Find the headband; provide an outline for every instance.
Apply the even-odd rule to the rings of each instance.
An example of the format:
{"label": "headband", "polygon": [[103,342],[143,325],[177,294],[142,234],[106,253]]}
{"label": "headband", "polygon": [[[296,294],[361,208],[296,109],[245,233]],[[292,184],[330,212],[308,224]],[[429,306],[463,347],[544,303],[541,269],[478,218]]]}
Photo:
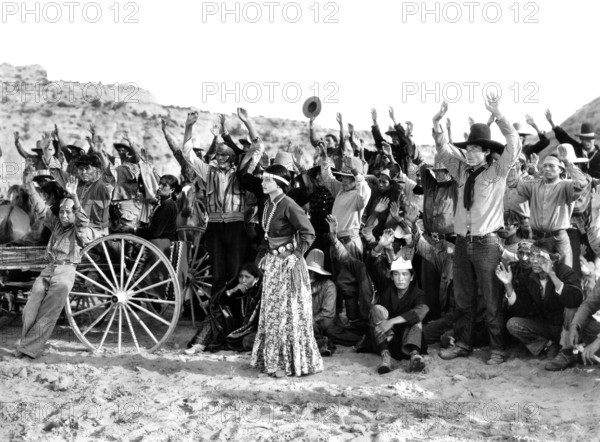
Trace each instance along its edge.
{"label": "headband", "polygon": [[273,180],[278,181],[286,185],[286,186],[290,186],[290,182],[287,180],[283,178],[276,175],[270,173],[264,172],[262,176],[263,180]]}

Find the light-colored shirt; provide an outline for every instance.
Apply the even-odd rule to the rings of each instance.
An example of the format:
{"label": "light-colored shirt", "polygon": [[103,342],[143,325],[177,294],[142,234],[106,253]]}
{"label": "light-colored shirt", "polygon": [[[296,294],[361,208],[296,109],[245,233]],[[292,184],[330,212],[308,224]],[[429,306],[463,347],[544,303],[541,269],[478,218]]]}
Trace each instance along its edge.
{"label": "light-colored shirt", "polygon": [[455,216],[455,233],[459,235],[484,235],[496,231],[504,225],[503,214],[503,200],[506,187],[506,179],[510,169],[517,159],[521,150],[521,142],[517,132],[504,116],[496,120],[499,127],[506,140],[507,144],[501,156],[488,167],[486,171],[479,174],[475,180],[473,202],[469,211],[464,206],[464,191],[470,168],[466,161],[466,157],[463,151],[449,143],[445,132],[438,133],[434,130],[434,137],[437,151],[440,155],[442,163],[446,166],[450,174],[458,184],[458,199]]}
{"label": "light-colored shirt", "polygon": [[582,171],[572,165],[568,168],[572,179],[560,179],[552,183],[542,178],[528,180],[520,179],[517,188],[521,201],[529,201],[531,214],[531,229],[546,232],[569,228],[571,224],[571,217],[574,203],[579,197],[583,188],[587,186],[588,182]]}
{"label": "light-colored shirt", "polygon": [[344,191],[342,183],[335,179],[331,171],[330,163],[325,164],[321,163],[321,169],[322,177],[325,185],[335,198],[332,210],[332,215],[335,216],[338,222],[338,237],[341,238],[347,236],[358,236],[361,225],[361,221],[362,215],[371,195],[371,190],[362,174],[355,175],[356,185],[356,189],[349,191]]}

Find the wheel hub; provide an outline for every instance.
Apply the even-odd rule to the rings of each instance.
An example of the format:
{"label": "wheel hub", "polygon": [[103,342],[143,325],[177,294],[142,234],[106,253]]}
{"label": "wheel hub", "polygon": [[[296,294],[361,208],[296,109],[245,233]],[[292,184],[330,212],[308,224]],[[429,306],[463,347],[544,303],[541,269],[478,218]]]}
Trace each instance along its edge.
{"label": "wheel hub", "polygon": [[111,299],[113,303],[124,304],[125,304],[128,298],[127,293],[128,292],[122,291],[116,291],[112,297]]}

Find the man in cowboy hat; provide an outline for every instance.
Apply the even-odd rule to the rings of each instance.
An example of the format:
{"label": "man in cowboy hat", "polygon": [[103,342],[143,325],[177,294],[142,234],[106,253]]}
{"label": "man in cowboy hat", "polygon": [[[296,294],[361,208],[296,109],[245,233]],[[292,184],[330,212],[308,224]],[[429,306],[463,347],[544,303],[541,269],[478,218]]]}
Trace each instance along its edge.
{"label": "man in cowboy hat", "polygon": [[[336,119],[340,126],[339,140],[334,134],[329,133],[325,135],[324,142],[328,157],[333,161],[335,168],[339,170],[342,166],[342,154],[344,147],[344,131],[342,119],[342,115],[337,112]],[[319,143],[323,142],[323,140],[317,138],[313,127],[314,121],[318,115],[318,112],[309,113],[309,135],[311,144],[315,149],[319,150]]]}
{"label": "man in cowboy hat", "polygon": [[[396,121],[394,110],[391,106],[389,109],[389,115],[393,123],[385,134],[391,137],[391,150],[395,160],[403,172],[407,173],[409,164],[412,162],[413,158],[416,154],[416,148],[410,137],[410,133],[412,129],[412,123],[407,121],[408,131],[405,131],[404,127]],[[382,151],[385,140],[382,135],[377,120],[377,111],[372,108],[371,113],[373,125],[371,127],[377,150]]]}
{"label": "man in cowboy hat", "polygon": [[306,263],[311,281],[313,314],[313,327],[315,336],[321,355],[326,356],[331,356],[336,347],[328,343],[327,332],[334,323],[337,293],[335,285],[331,278],[331,273],[325,270],[324,265],[325,256],[322,250],[314,249],[307,254]]}
{"label": "man in cowboy hat", "polygon": [[76,160],[75,165],[78,171],[79,183],[77,190],[77,194],[80,200],[82,208],[88,217],[89,223],[87,231],[90,233],[89,242],[98,238],[109,234],[109,218],[111,198],[113,193],[113,186],[114,182],[107,182],[106,176],[103,172],[102,164],[100,158],[95,154],[88,155],[84,154]]}
{"label": "man in cowboy hat", "polygon": [[20,155],[24,158],[37,170],[49,170],[54,179],[64,188],[68,179],[68,174],[63,169],[63,165],[64,157],[62,152],[56,150],[49,133],[44,133],[41,140],[37,141],[35,149],[31,149],[36,153],[32,154],[28,153],[22,146],[19,132],[14,132],[15,145]]}
{"label": "man in cowboy hat", "polygon": [[[423,191],[423,224],[424,230],[423,239],[442,257],[450,247],[453,251],[456,236],[454,232],[454,215],[458,199],[458,184],[452,177],[443,163],[440,155],[436,153],[432,167],[424,163],[421,167],[421,183]],[[437,265],[438,257],[424,257],[421,266],[421,286],[426,295],[429,308],[426,321],[438,319],[448,298],[448,286],[452,279],[452,267]]]}
{"label": "man in cowboy hat", "polygon": [[[337,219],[339,227],[337,234],[338,239],[342,242],[351,256],[357,260],[362,260],[363,244],[359,235],[361,224],[362,215],[371,195],[371,191],[362,174],[362,161],[356,157],[344,157],[342,169],[334,173],[341,181],[336,180],[332,172],[325,147],[321,144],[321,172],[324,184],[335,198],[331,214]],[[358,283],[356,277],[344,263],[334,260],[332,255],[332,267],[338,289],[339,300],[344,299],[346,308],[346,314],[349,321],[357,324],[361,322],[358,301],[359,296]],[[338,310],[341,310],[341,304],[338,300]]]}
{"label": "man in cowboy hat", "polygon": [[[62,147],[61,148],[67,162],[68,162],[67,171],[70,175],[77,175],[77,167],[76,162],[81,156],[85,155],[87,150],[82,140],[76,140],[72,142],[72,143]],[[60,145],[60,142],[56,143]]]}
{"label": "man in cowboy hat", "polygon": [[467,142],[449,144],[440,122],[449,107],[444,101],[439,112],[433,117],[434,135],[438,154],[451,175],[459,185],[458,198],[454,223],[457,236],[454,255],[455,259],[453,272],[454,290],[458,316],[454,327],[456,346],[441,351],[439,356],[445,359],[468,356],[472,350],[475,305],[478,292],[482,292],[490,338],[491,356],[487,363],[493,365],[503,363],[505,358],[504,327],[502,304],[502,287],[495,275],[495,270],[501,259],[500,240],[496,232],[504,225],[502,199],[505,192],[507,175],[520,153],[521,147],[519,135],[500,110],[498,97],[489,94],[486,101],[486,107],[492,114],[506,140],[506,146],[491,139],[491,131],[487,124],[472,124]]}
{"label": "man in cowboy hat", "polygon": [[112,210],[114,214],[112,221],[113,225],[112,229],[116,231],[135,229],[138,227],[141,210],[141,204],[139,190],[140,168],[139,163],[140,159],[140,155],[128,139],[124,137],[122,141],[113,144],[113,147],[117,150],[121,164],[115,168],[116,181],[112,199]]}
{"label": "man in cowboy hat", "polygon": [[370,319],[372,338],[382,359],[378,369],[378,374],[385,374],[392,370],[392,357],[396,359],[403,359],[410,358],[409,372],[421,372],[425,367],[425,362],[422,354],[422,321],[428,310],[424,293],[412,283],[415,274],[410,261],[400,258],[393,261],[389,270],[381,254],[384,249],[391,249],[394,238],[394,233],[392,229],[387,229],[380,239],[378,244],[373,250],[373,256],[367,257],[367,264],[371,278],[379,295],[378,303],[371,308]]}
{"label": "man in cowboy hat", "polygon": [[532,246],[529,252],[529,264],[525,269],[521,267],[522,260],[507,266],[500,263],[496,271],[497,277],[504,285],[511,318],[507,323],[508,332],[522,342],[535,357],[545,350],[550,358],[554,358],[560,347],[561,334],[563,327],[568,325],[576,309],[581,303],[583,299],[583,294],[578,277],[571,268],[559,262],[554,262],[550,254],[546,249]]}
{"label": "man in cowboy hat", "polygon": [[[213,280],[212,293],[216,293],[225,286],[227,282],[236,276],[236,272],[244,261],[248,239],[244,223],[246,207],[246,194],[239,181],[236,164],[236,154],[231,148],[222,143],[218,144],[216,148],[216,165],[206,163],[200,159],[193,153],[192,144],[187,140],[183,148],[183,156],[206,186],[208,219],[206,235],[213,273]],[[186,135],[184,139],[191,139],[192,128],[198,119],[198,112],[189,112],[186,122]]]}
{"label": "man in cowboy hat", "polygon": [[[557,147],[557,156],[549,155],[545,157],[542,167],[542,179],[532,180],[525,180],[518,176],[508,186],[516,186],[521,202],[529,201],[531,216],[530,221],[533,235],[533,239],[553,252],[559,253],[566,265],[572,268],[574,259],[568,234],[566,230],[571,227],[571,216],[573,209],[573,204],[579,197],[583,189],[588,185],[588,181],[582,171],[573,165],[572,161],[578,162],[587,161],[573,155],[569,158],[568,152],[573,150],[571,145],[562,144]],[[571,179],[562,179],[560,174],[569,173]]]}
{"label": "man in cowboy hat", "polygon": [[590,175],[594,178],[600,178],[600,147],[595,142],[596,135],[593,124],[589,122],[582,122],[580,132],[577,136],[581,140],[578,141],[571,137],[562,127],[555,125],[552,119],[552,115],[550,110],[546,109],[545,114],[548,121],[552,127],[558,142],[562,144],[565,143],[573,146],[576,156],[580,158],[586,158],[590,161],[587,165],[583,165],[582,170]]}

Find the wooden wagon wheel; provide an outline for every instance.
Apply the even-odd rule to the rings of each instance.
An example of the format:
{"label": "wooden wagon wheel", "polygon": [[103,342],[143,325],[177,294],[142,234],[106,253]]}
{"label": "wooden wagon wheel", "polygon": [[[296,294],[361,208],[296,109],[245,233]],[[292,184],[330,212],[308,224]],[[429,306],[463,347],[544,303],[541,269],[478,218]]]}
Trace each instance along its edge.
{"label": "wooden wagon wheel", "polygon": [[210,260],[209,254],[206,248],[200,243],[203,237],[205,232],[203,228],[191,226],[184,226],[177,229],[178,239],[187,243],[188,274],[184,283],[183,295],[183,299],[190,299],[193,326],[195,326],[194,297],[207,315],[208,312],[208,303],[210,299],[212,287],[212,280]]}
{"label": "wooden wagon wheel", "polygon": [[[178,322],[181,306],[181,290],[175,271],[167,257],[153,244],[136,236],[125,234],[117,234],[99,238],[82,250],[82,262],[77,267],[75,283],[66,305],[67,317],[74,333],[86,347],[95,352],[108,351],[123,352],[127,349],[153,352],[169,339]],[[158,305],[161,315],[155,313]]]}

